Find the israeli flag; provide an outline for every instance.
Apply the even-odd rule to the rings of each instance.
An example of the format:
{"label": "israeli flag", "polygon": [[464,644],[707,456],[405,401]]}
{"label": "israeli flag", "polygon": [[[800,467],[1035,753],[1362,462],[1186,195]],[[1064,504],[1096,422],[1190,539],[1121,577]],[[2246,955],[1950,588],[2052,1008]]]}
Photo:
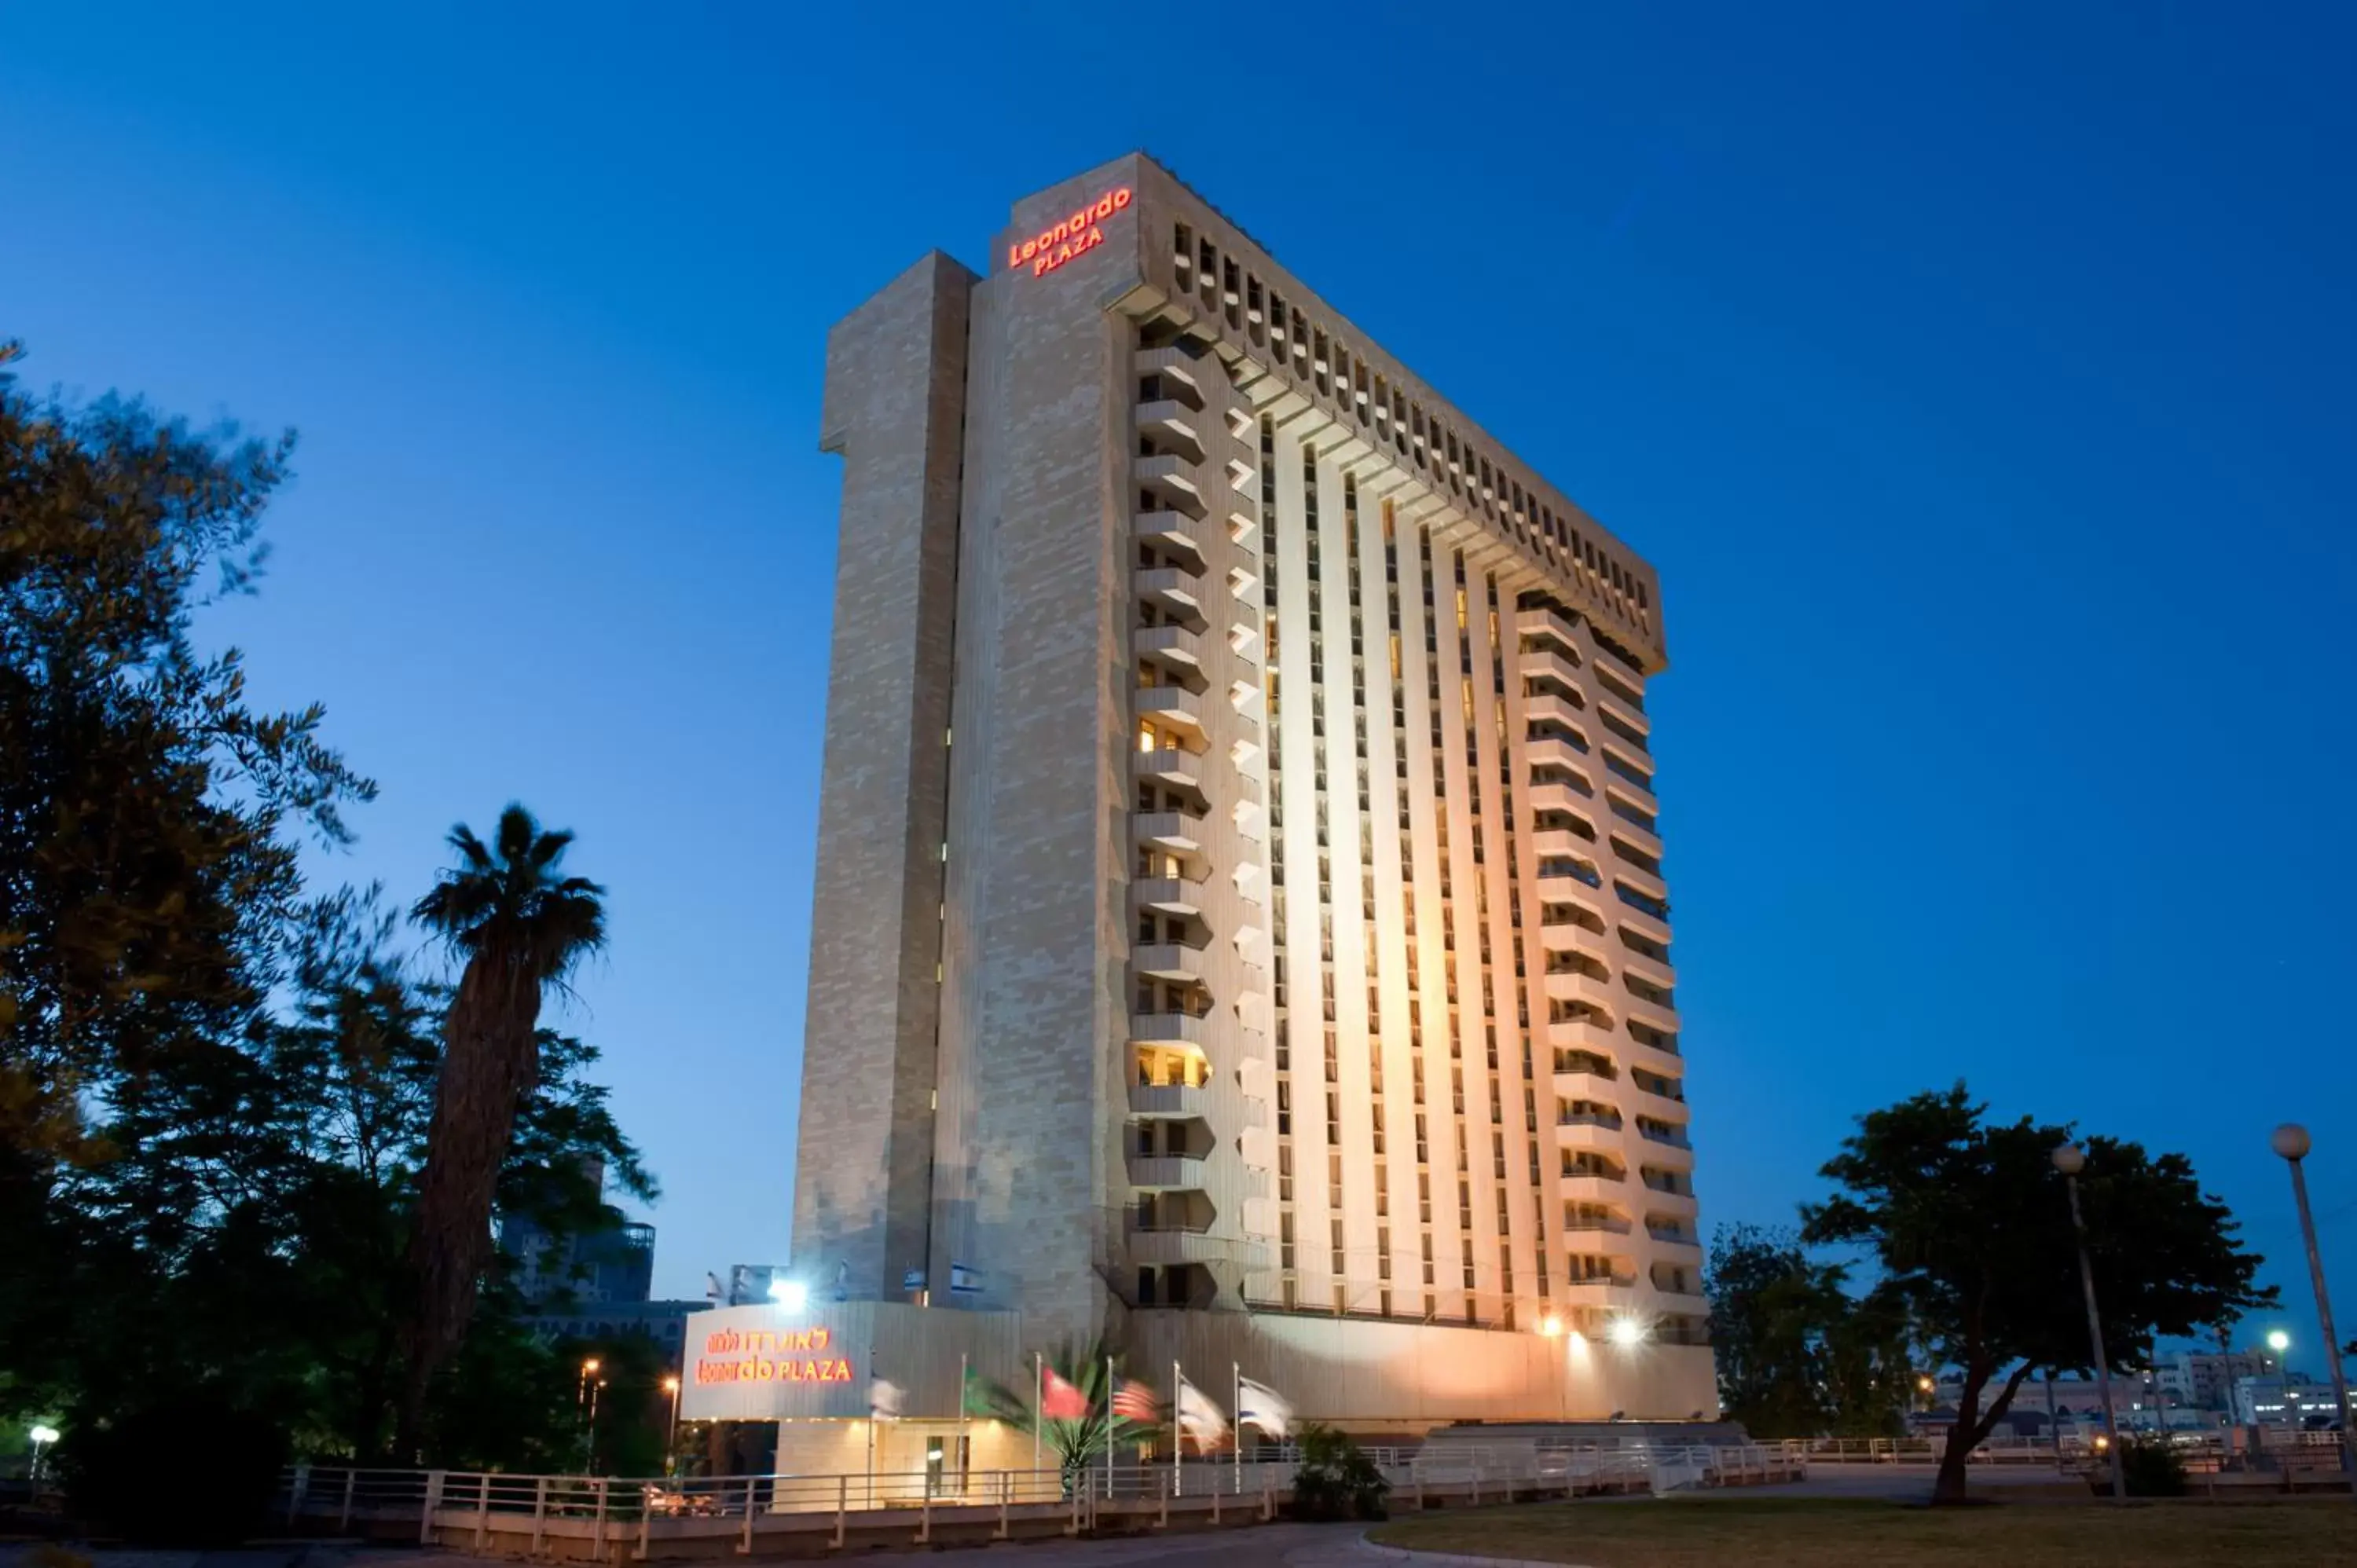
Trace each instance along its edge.
{"label": "israeli flag", "polygon": [[1239,1380],[1238,1425],[1250,1424],[1259,1428],[1265,1434],[1280,1439],[1287,1437],[1294,1414],[1289,1403],[1266,1386],[1247,1379]]}

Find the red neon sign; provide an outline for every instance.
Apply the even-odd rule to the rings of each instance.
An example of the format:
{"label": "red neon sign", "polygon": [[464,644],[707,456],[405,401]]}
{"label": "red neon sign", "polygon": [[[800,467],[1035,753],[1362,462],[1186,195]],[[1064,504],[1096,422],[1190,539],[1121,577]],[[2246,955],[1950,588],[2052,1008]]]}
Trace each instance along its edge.
{"label": "red neon sign", "polygon": [[793,1359],[782,1353],[775,1358],[762,1352],[828,1351],[834,1339],[829,1328],[817,1327],[780,1332],[724,1330],[709,1335],[694,1372],[698,1384],[742,1382],[786,1382],[849,1383],[853,1377],[848,1359],[830,1355]]}
{"label": "red neon sign", "polygon": [[1008,268],[1012,269],[1028,263],[1034,277],[1057,269],[1105,242],[1100,224],[1130,205],[1134,195],[1129,188],[1116,188],[1074,211],[1035,236],[1009,244]]}

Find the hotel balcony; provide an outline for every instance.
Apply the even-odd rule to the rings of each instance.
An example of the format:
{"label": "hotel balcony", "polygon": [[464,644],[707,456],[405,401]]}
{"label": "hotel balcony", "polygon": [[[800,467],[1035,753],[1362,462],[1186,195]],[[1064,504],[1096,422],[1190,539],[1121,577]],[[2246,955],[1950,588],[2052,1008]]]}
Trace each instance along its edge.
{"label": "hotel balcony", "polygon": [[1585,817],[1594,810],[1588,799],[1564,782],[1551,781],[1531,785],[1528,793],[1528,802],[1534,813],[1550,811],[1567,811]]}
{"label": "hotel balcony", "polygon": [[1634,705],[1606,683],[1598,681],[1596,694],[1600,712],[1609,714],[1629,729],[1641,735],[1650,735],[1651,721],[1640,706]]}
{"label": "hotel balcony", "polygon": [[1185,394],[1191,392],[1193,406],[1203,407],[1202,381],[1204,371],[1200,358],[1173,344],[1157,348],[1137,351],[1134,360],[1134,368],[1142,374],[1152,373],[1166,383],[1162,390],[1187,402]]}
{"label": "hotel balcony", "polygon": [[1200,947],[1171,942],[1141,944],[1134,949],[1131,957],[1133,972],[1139,977],[1182,981],[1200,981],[1204,973],[1205,953]]}
{"label": "hotel balcony", "polygon": [[1173,448],[1178,454],[1200,464],[1206,450],[1199,428],[1200,413],[1185,403],[1172,398],[1159,398],[1135,405],[1135,423],[1139,432],[1152,435],[1158,442]]}
{"label": "hotel balcony", "polygon": [[1626,1145],[1632,1150],[1641,1150],[1644,1160],[1684,1173],[1691,1170],[1693,1162],[1692,1146],[1684,1132],[1677,1130],[1661,1130],[1646,1131],[1639,1126],[1632,1126],[1633,1140]]}
{"label": "hotel balcony", "polygon": [[1630,1185],[1625,1179],[1592,1175],[1565,1175],[1559,1178],[1560,1196],[1566,1200],[1576,1201],[1620,1203],[1627,1201],[1630,1196]]}
{"label": "hotel balcony", "polygon": [[1209,1095],[1205,1087],[1185,1085],[1145,1085],[1133,1083],[1129,1091],[1129,1104],[1132,1114],[1140,1118],[1186,1120],[1201,1119],[1207,1112]]}
{"label": "hotel balcony", "polygon": [[1567,738],[1558,736],[1544,736],[1526,739],[1525,760],[1531,767],[1548,766],[1561,768],[1592,783],[1591,761],[1587,754]]}
{"label": "hotel balcony", "polygon": [[1127,1171],[1131,1187],[1137,1191],[1169,1191],[1200,1190],[1206,1185],[1207,1162],[1200,1157],[1178,1155],[1147,1155],[1132,1153],[1127,1157]]}
{"label": "hotel balcony", "polygon": [[1193,690],[1201,691],[1206,683],[1202,664],[1204,634],[1176,625],[1137,628],[1134,633],[1134,647],[1138,656],[1146,658],[1191,682]]}
{"label": "hotel balcony", "polygon": [[1519,657],[1519,671],[1525,677],[1551,676],[1568,687],[1578,689],[1583,683],[1577,662],[1567,654],[1552,648],[1542,648],[1536,650],[1522,652]]}
{"label": "hotel balcony", "polygon": [[1210,510],[1193,470],[1200,466],[1172,453],[1135,458],[1134,473],[1139,488],[1156,495],[1161,506],[1199,519],[1209,515]]}
{"label": "hotel balcony", "polygon": [[1180,1046],[1200,1050],[1210,1031],[1209,1020],[1203,1016],[1178,1012],[1134,1013],[1130,1015],[1128,1040],[1131,1044]]}
{"label": "hotel balcony", "polygon": [[1617,1012],[1627,1018],[1642,1024],[1664,1035],[1674,1035],[1680,1026],[1679,1015],[1673,1005],[1641,997],[1624,989]]}
{"label": "hotel balcony", "polygon": [[1135,589],[1140,597],[1153,603],[1178,618],[1180,623],[1199,632],[1209,625],[1202,605],[1203,581],[1198,575],[1166,566],[1137,569],[1134,575]]}
{"label": "hotel balcony", "polygon": [[1603,824],[1609,837],[1620,842],[1615,854],[1621,854],[1623,848],[1645,855],[1658,865],[1664,853],[1663,842],[1655,832],[1631,822],[1616,813],[1609,813]]}
{"label": "hotel balcony", "polygon": [[1626,1308],[1636,1305],[1636,1277],[1632,1275],[1607,1278],[1575,1279],[1560,1284],[1564,1305],[1574,1307]]}
{"label": "hotel balcony", "polygon": [[1569,859],[1581,862],[1592,870],[1599,849],[1592,839],[1583,837],[1569,827],[1551,827],[1535,831],[1531,837],[1534,852],[1542,860]]}
{"label": "hotel balcony", "polygon": [[1133,909],[1192,917],[1200,914],[1204,886],[1200,878],[1156,877],[1137,879],[1131,884],[1131,901]]}
{"label": "hotel balcony", "polygon": [[1548,1022],[1545,1027],[1545,1042],[1552,1050],[1581,1049],[1610,1058],[1616,1058],[1625,1050],[1629,1043],[1621,1035],[1606,1026],[1578,1019]]}
{"label": "hotel balcony", "polygon": [[1692,1219],[1698,1215],[1698,1199],[1691,1193],[1666,1192],[1652,1188],[1648,1183],[1641,1197],[1648,1213],[1664,1217]]}
{"label": "hotel balcony", "polygon": [[1135,688],[1135,712],[1140,719],[1153,719],[1159,725],[1200,745],[1204,736],[1202,712],[1204,698],[1178,685]]}
{"label": "hotel balcony", "polygon": [[1126,1247],[1133,1264],[1165,1266],[1186,1264],[1235,1264],[1253,1271],[1273,1267],[1274,1251],[1267,1242],[1240,1238],[1215,1237],[1203,1230],[1178,1227],[1134,1228],[1127,1233]]}
{"label": "hotel balcony", "polygon": [[1138,542],[1152,545],[1178,558],[1188,571],[1200,577],[1211,565],[1204,537],[1209,525],[1177,510],[1164,510],[1137,512],[1133,519]]}
{"label": "hotel balcony", "polygon": [[1552,610],[1543,607],[1517,609],[1514,623],[1518,635],[1553,639],[1567,650],[1577,650],[1579,642],[1578,635],[1573,625]]}
{"label": "hotel balcony", "polygon": [[1624,947],[1620,955],[1620,966],[1624,975],[1631,976],[1667,990],[1674,990],[1677,983],[1674,969],[1669,964]]}
{"label": "hotel balcony", "polygon": [[1607,752],[1601,770],[1595,776],[1608,791],[1620,797],[1645,814],[1658,819],[1660,809],[1658,800],[1652,790],[1650,775]]}
{"label": "hotel balcony", "polygon": [[1584,1070],[1554,1073],[1552,1079],[1555,1093],[1559,1097],[1610,1102],[1618,1100],[1623,1086],[1620,1080],[1600,1076],[1593,1072]]}
{"label": "hotel balcony", "polygon": [[1568,1118],[1558,1118],[1556,1135],[1558,1144],[1566,1149],[1604,1151],[1618,1155],[1626,1147],[1627,1136],[1622,1126],[1605,1118],[1583,1113],[1577,1113]]}
{"label": "hotel balcony", "polygon": [[1702,1251],[1701,1243],[1694,1235],[1674,1229],[1658,1229],[1648,1220],[1647,1238],[1655,1251],[1668,1256],[1699,1260]]}
{"label": "hotel balcony", "polygon": [[1200,796],[1202,762],[1200,755],[1178,746],[1166,746],[1135,752],[1132,777],[1140,781],[1149,781]]}
{"label": "hotel balcony", "polygon": [[1584,714],[1566,699],[1552,693],[1542,693],[1525,698],[1523,710],[1527,722],[1553,721],[1573,730],[1584,732],[1586,722]]}
{"label": "hotel balcony", "polygon": [[1555,1000],[1585,1002],[1610,1015],[1617,1015],[1623,1011],[1624,1003],[1634,1001],[1618,992],[1608,983],[1576,972],[1545,973],[1542,978],[1544,994]]}
{"label": "hotel balcony", "polygon": [[1194,855],[1202,853],[1201,837],[1204,828],[1204,818],[1179,811],[1164,811],[1132,814],[1133,834],[1138,843],[1164,849],[1178,854]]}

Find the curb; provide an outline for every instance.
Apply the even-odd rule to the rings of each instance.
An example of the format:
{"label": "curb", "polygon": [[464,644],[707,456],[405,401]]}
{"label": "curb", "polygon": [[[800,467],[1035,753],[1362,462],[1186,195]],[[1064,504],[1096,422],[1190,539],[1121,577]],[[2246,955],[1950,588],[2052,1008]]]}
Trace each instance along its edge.
{"label": "curb", "polygon": [[1415,1551],[1387,1545],[1372,1540],[1368,1532],[1362,1531],[1357,1541],[1362,1550],[1410,1568],[1580,1568],[1578,1565],[1542,1560],[1517,1559],[1456,1553],[1439,1553]]}

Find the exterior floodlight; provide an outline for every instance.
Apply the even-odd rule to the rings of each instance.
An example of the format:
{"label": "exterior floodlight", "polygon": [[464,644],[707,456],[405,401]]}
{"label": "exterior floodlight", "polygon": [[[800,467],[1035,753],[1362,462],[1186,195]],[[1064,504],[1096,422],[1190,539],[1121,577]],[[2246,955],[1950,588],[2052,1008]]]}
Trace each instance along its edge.
{"label": "exterior floodlight", "polygon": [[2266,1337],[2267,1346],[2280,1357],[2288,1348],[2290,1341],[2290,1336],[2281,1328],[2269,1332]]}
{"label": "exterior floodlight", "polygon": [[772,1281],[769,1287],[769,1294],[780,1306],[789,1311],[801,1311],[808,1303],[808,1287],[798,1280],[780,1279]]}
{"label": "exterior floodlight", "polygon": [[1552,1338],[1558,1337],[1563,1333],[1563,1323],[1557,1316],[1549,1315],[1542,1322],[1538,1329],[1542,1336]]}
{"label": "exterior floodlight", "polygon": [[1609,1327],[1609,1337],[1615,1345],[1624,1348],[1633,1348],[1644,1342],[1648,1337],[1644,1326],[1633,1316],[1623,1316],[1615,1319]]}

